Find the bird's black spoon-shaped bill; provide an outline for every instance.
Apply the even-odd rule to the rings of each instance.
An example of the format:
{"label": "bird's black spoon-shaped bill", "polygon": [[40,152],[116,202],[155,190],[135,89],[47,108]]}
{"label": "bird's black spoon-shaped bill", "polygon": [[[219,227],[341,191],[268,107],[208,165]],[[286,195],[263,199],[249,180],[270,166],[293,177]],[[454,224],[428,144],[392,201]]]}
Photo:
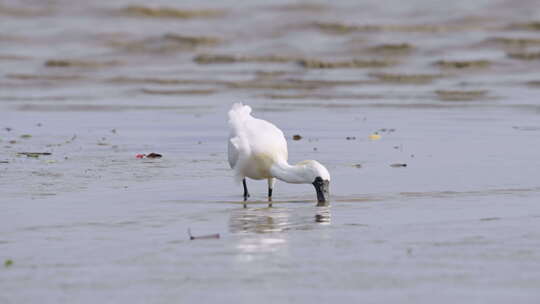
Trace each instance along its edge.
{"label": "bird's black spoon-shaped bill", "polygon": [[313,184],[315,188],[317,196],[317,200],[318,200],[317,206],[327,206],[329,203],[329,182],[328,180],[324,180],[320,177],[318,177],[314,180]]}

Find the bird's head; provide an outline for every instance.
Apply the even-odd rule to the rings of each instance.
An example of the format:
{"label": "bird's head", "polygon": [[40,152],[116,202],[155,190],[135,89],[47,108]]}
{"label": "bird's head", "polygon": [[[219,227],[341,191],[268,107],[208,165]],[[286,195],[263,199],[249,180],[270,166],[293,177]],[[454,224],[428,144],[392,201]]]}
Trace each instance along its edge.
{"label": "bird's head", "polygon": [[330,175],[327,169],[323,165],[318,162],[314,160],[306,160],[297,164],[303,166],[306,181],[312,183],[315,188],[317,196],[318,201],[318,205],[321,206],[328,204],[329,200],[329,193]]}

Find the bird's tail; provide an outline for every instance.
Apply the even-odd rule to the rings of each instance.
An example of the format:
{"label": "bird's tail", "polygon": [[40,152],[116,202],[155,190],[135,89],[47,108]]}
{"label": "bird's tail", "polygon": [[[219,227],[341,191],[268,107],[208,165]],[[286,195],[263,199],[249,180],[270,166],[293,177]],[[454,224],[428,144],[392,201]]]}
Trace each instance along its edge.
{"label": "bird's tail", "polygon": [[229,149],[229,162],[235,171],[235,179],[238,183],[242,180],[241,171],[242,170],[241,165],[243,162],[243,158],[250,154],[250,149],[249,144],[246,138],[244,125],[245,121],[251,117],[251,107],[240,103],[235,103],[228,113],[229,117],[229,123],[231,132],[229,142],[230,144]]}

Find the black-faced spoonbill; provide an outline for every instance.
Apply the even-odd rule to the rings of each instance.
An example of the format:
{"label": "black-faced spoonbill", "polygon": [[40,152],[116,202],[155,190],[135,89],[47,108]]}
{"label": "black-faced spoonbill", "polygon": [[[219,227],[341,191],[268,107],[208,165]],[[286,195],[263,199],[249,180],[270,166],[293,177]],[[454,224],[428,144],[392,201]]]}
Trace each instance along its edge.
{"label": "black-faced spoonbill", "polygon": [[251,116],[251,107],[236,102],[228,113],[231,133],[228,144],[228,158],[230,166],[234,170],[237,181],[242,180],[244,189],[244,202],[249,196],[246,181],[246,177],[257,180],[268,179],[268,196],[269,206],[272,206],[272,193],[276,178],[289,183],[304,184],[312,184],[315,188],[319,206],[327,204],[329,199],[329,190],[330,174],[324,166],[315,160],[306,160],[293,165],[288,164],[288,154],[287,143],[282,131],[270,122]]}

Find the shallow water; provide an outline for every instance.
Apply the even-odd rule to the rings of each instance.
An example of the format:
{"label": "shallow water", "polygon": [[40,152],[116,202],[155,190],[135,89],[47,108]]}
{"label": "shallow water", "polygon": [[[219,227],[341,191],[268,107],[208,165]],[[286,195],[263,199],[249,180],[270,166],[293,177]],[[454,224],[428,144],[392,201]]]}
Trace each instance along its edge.
{"label": "shallow water", "polygon": [[[0,1],[0,205],[0,261],[13,260],[13,265],[0,267],[0,303],[68,302],[87,303],[161,303],[203,301],[272,303],[282,301],[299,303],[359,300],[369,303],[405,302],[418,303],[493,302],[538,303],[540,280],[540,172],[540,105],[538,101],[540,31],[537,24],[540,8],[534,1],[470,1],[317,2],[291,4],[284,1],[242,3],[228,1],[204,4],[161,0],[139,7],[131,1],[46,1]],[[242,208],[242,187],[234,183],[226,161],[226,112],[234,101],[244,101],[253,107],[255,116],[275,122],[288,137],[291,162],[315,158],[327,166],[332,174],[332,206],[315,208],[315,194],[311,186],[276,183],[274,208],[266,208],[266,182],[247,181],[252,195],[247,209]],[[188,229],[196,236],[219,233],[221,238],[189,241]],[[136,153],[163,153],[162,159],[135,159]],[[51,152],[35,159],[19,152]],[[378,132],[381,140],[369,140],[368,135]],[[296,133],[303,137],[298,142],[291,139]]]}

